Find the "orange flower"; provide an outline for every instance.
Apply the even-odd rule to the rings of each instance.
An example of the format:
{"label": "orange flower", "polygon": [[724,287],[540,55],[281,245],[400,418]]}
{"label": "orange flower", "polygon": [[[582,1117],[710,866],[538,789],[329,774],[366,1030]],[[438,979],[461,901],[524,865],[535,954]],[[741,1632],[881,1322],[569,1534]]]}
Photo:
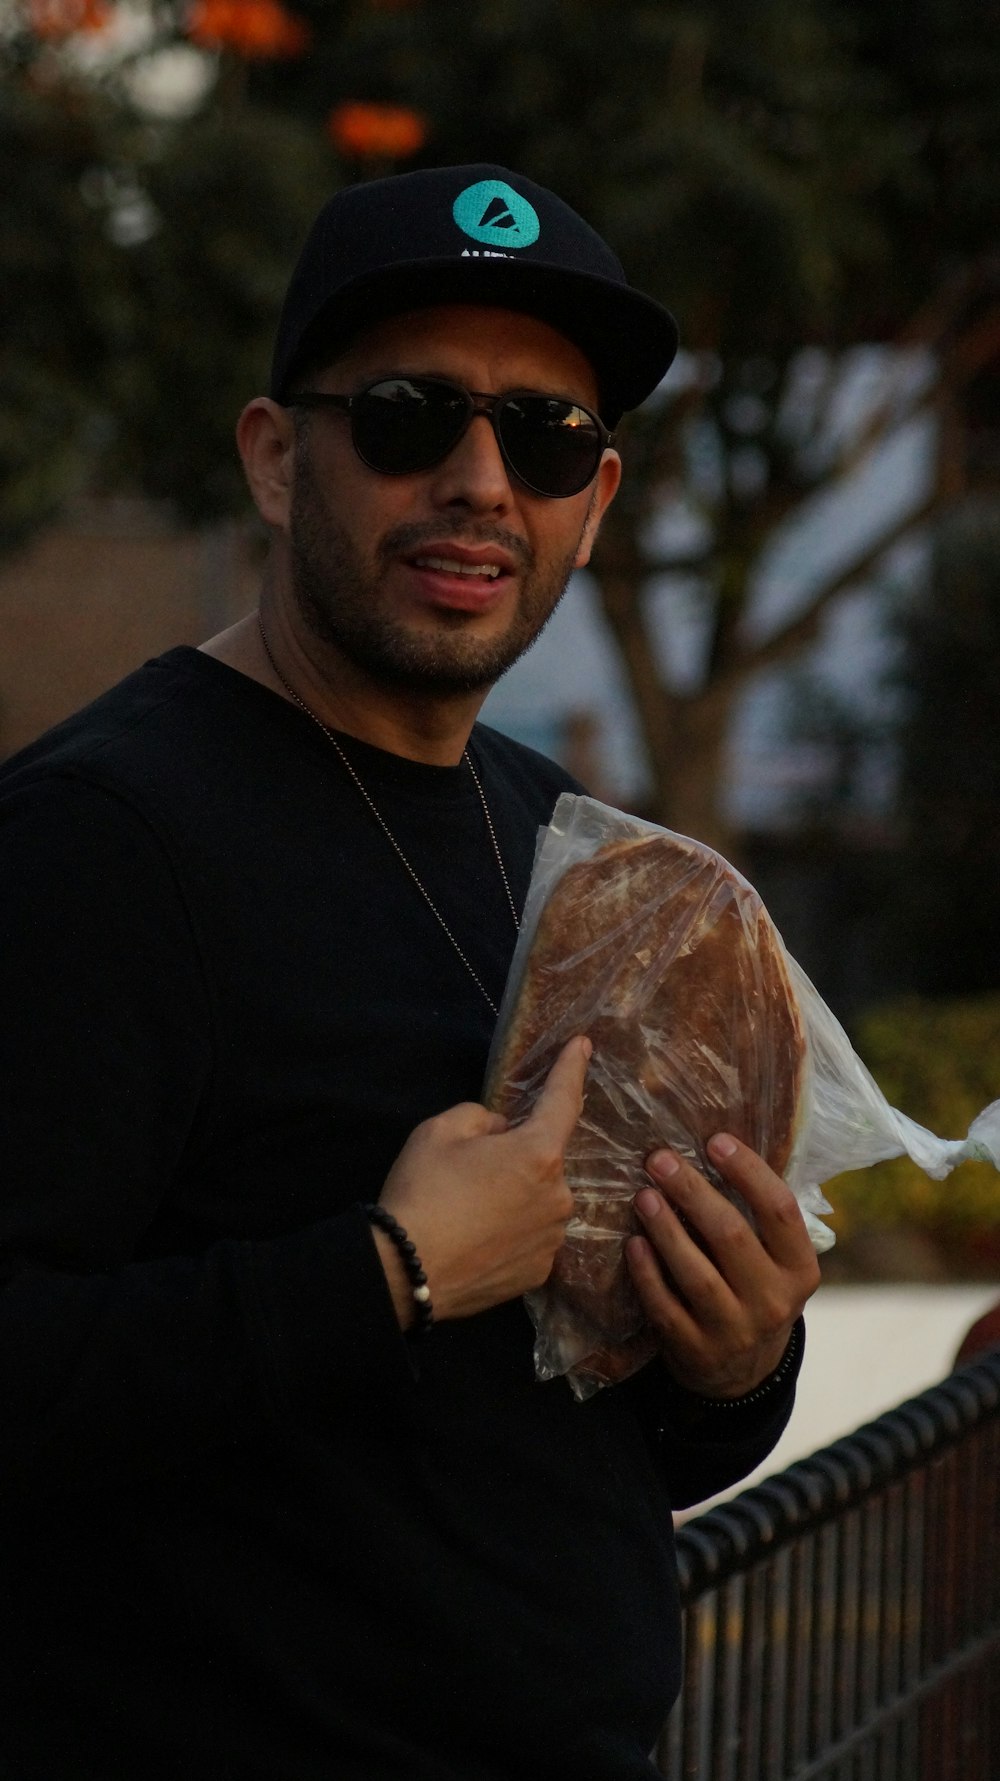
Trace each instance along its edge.
{"label": "orange flower", "polygon": [[405,159],[418,152],[425,142],[429,132],[428,121],[424,116],[406,107],[370,102],[345,102],[333,110],[327,121],[328,131],[338,149],[345,154],[362,159],[371,158],[389,160]]}
{"label": "orange flower", "polygon": [[310,29],[304,21],[291,15],[278,0],[194,0],[187,20],[186,33],[194,43],[207,48],[228,48],[249,59],[266,59],[300,55],[310,40]]}
{"label": "orange flower", "polygon": [[112,9],[107,0],[28,0],[27,15],[30,28],[37,36],[53,40],[63,39],[77,32],[96,32],[105,28],[110,21]]}

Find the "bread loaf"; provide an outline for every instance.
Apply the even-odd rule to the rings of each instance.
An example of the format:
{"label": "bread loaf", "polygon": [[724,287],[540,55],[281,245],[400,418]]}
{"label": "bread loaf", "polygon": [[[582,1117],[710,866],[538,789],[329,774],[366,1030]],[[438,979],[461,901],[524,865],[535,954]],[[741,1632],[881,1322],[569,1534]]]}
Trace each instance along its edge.
{"label": "bread loaf", "polygon": [[655,1148],[668,1144],[711,1176],[704,1144],[718,1130],[731,1131],[782,1173],[791,1153],[803,1094],[806,1063],[805,1035],[780,939],[754,889],[711,850],[662,830],[607,843],[562,872],[541,911],[513,1005],[506,1012],[487,1083],[487,1103],[514,1122],[526,1116],[559,1049],[572,1034],[585,1031],[594,1043],[584,1109],[567,1149],[566,1168],[576,1207],[549,1281],[529,1302],[540,1334],[536,1355],[542,1377],[569,1370],[581,1392],[634,1371],[654,1351],[623,1257],[624,1240],[638,1225],[632,1197],[647,1181],[643,1161]]}

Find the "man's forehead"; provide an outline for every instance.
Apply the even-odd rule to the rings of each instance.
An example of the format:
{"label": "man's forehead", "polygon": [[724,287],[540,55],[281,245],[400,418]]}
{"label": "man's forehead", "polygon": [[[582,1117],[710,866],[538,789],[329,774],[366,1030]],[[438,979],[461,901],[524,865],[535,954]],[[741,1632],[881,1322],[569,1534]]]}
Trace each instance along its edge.
{"label": "man's forehead", "polygon": [[458,304],[421,308],[384,318],[359,332],[328,361],[328,368],[340,374],[374,376],[402,370],[432,372],[463,378],[474,365],[509,387],[525,382],[545,388],[565,386],[568,392],[595,403],[598,385],[594,368],[578,346],[545,321],[526,313],[497,306]]}

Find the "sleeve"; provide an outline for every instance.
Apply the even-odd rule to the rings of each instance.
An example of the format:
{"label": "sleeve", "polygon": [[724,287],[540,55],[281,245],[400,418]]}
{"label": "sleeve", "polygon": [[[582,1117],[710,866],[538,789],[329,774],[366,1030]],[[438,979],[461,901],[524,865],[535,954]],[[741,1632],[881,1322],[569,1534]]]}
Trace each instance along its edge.
{"label": "sleeve", "polygon": [[695,1396],[675,1384],[662,1366],[654,1361],[635,1377],[637,1408],[659,1468],[665,1475],[674,1509],[683,1509],[702,1502],[746,1477],[769,1455],[785,1429],[794,1407],[796,1383],[804,1355],[805,1327],[801,1317],[794,1327],[783,1360],[772,1375],[742,1399],[712,1400]]}
{"label": "sleeve", "polygon": [[142,1259],[143,1237],[164,1197],[210,1091],[213,1051],[211,996],[192,925],[166,849],[142,816],[115,794],[81,780],[52,778],[13,790],[0,803],[0,979],[5,993],[0,1052],[0,1488],[101,1488],[122,1476],[196,1467],[216,1451],[251,1441],[319,1402],[365,1414],[373,1375],[384,1374],[387,1392],[409,1389],[413,1376],[367,1221],[360,1210],[269,1242],[219,1241],[200,1255]]}

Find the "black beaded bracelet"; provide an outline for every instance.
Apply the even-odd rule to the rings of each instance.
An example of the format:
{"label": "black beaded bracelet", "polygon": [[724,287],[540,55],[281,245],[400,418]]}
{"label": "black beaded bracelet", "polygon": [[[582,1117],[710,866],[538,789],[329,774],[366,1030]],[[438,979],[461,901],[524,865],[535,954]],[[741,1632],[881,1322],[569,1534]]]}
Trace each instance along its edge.
{"label": "black beaded bracelet", "polygon": [[756,1403],[780,1391],[797,1367],[801,1350],[800,1326],[797,1322],[792,1330],[785,1352],[777,1368],[756,1387],[739,1397],[719,1399],[704,1398],[703,1402],[719,1409],[736,1409]]}
{"label": "black beaded bracelet", "polygon": [[692,1392],[673,1381],[673,1388],[678,1400],[684,1400],[692,1413],[703,1413],[711,1411],[732,1412],[751,1406],[778,1393],[796,1370],[801,1357],[803,1344],[801,1319],[793,1327],[784,1355],[777,1368],[756,1387],[741,1396],[730,1398],[713,1398]]}
{"label": "black beaded bracelet", "polygon": [[394,1216],[378,1203],[366,1203],[363,1209],[369,1221],[388,1235],[399,1253],[412,1291],[415,1313],[412,1333],[417,1336],[429,1329],[433,1322],[433,1311],[427,1279],[415,1246]]}

